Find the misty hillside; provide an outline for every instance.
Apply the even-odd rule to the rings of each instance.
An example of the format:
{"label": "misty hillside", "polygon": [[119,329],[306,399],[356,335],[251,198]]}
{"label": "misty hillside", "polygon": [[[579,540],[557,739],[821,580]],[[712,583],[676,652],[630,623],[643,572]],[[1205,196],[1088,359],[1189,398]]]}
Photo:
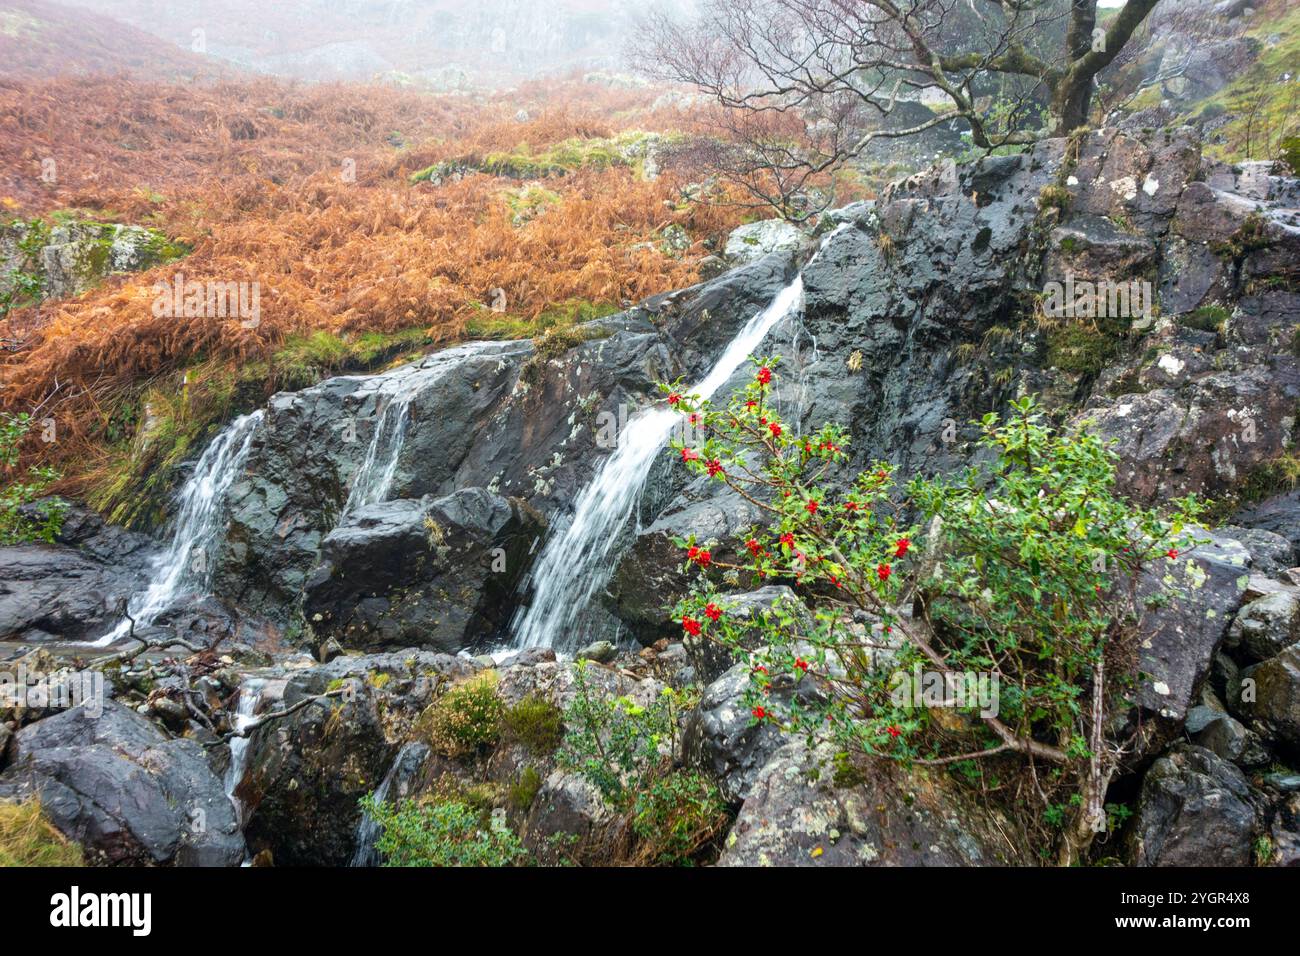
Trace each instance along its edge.
{"label": "misty hillside", "polygon": [[[200,44],[208,56],[261,73],[313,80],[370,80],[381,78],[437,89],[457,89],[472,85],[499,87],[540,71],[619,69],[633,20],[655,6],[624,0],[560,0],[545,4],[521,0],[488,0],[468,5],[451,0],[294,0],[276,3],[234,0],[216,11],[214,4],[201,0],[161,3],[148,0],[73,0],[73,4],[120,21],[190,51]],[[657,0],[659,7],[681,8],[686,0]]]}

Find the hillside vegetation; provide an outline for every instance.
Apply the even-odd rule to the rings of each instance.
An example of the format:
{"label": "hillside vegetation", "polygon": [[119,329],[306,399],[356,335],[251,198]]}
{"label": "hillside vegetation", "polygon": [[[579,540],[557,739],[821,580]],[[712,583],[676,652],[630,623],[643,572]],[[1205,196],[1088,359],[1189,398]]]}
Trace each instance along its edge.
{"label": "hillside vegetation", "polygon": [[[532,87],[484,98],[438,97],[378,87],[301,86],[266,80],[181,87],[115,79],[55,80],[0,85],[0,203],[11,225],[75,214],[151,227],[187,256],[143,272],[114,277],[82,297],[16,308],[0,324],[0,335],[13,345],[0,361],[5,381],[0,407],[15,412],[37,409],[57,422],[58,442],[30,449],[61,466],[75,487],[112,512],[124,488],[191,450],[213,424],[283,387],[301,387],[332,371],[369,368],[433,345],[467,337],[524,336],[696,281],[696,263],[741,219],[738,210],[684,201],[681,178],[647,160],[660,132],[691,128],[691,119],[673,109],[653,109],[654,91],[614,91],[581,82]],[[260,320],[157,314],[158,283],[171,285],[179,273],[185,282],[257,284]],[[58,175],[40,176],[48,159]]]}

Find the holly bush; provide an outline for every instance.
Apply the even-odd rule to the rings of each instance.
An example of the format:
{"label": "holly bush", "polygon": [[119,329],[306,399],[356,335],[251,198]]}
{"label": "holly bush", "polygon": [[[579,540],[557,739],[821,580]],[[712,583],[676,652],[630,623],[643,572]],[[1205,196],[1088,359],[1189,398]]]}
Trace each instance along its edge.
{"label": "holly bush", "polygon": [[[718,542],[681,539],[686,568],[694,570],[691,593],[675,610],[688,641],[716,643],[750,662],[747,701],[754,720],[838,745],[842,750],[922,763],[956,764],[1009,753],[1035,760],[1049,782],[1075,791],[1075,828],[1097,830],[1105,787],[1122,746],[1104,738],[1107,719],[1135,674],[1134,627],[1141,612],[1137,583],[1153,563],[1178,561],[1180,551],[1195,544],[1189,528],[1203,507],[1193,497],[1172,503],[1165,514],[1133,505],[1115,492],[1115,456],[1101,439],[1087,431],[1052,428],[1032,397],[1012,402],[1005,418],[992,412],[981,419],[978,464],[948,476],[917,476],[902,484],[889,462],[879,462],[847,481],[849,434],[832,423],[808,434],[782,419],[772,402],[775,358],[755,359],[755,376],[720,407],[665,384],[668,404],[690,418],[695,444],[672,443],[689,472],[726,485],[757,508],[767,522],[723,550]],[[810,618],[788,613],[729,616],[727,593],[774,583],[790,584],[810,610]],[[919,693],[921,676],[944,691],[937,700]],[[958,691],[978,686],[996,690],[992,701]],[[815,693],[773,693],[794,685]]]}

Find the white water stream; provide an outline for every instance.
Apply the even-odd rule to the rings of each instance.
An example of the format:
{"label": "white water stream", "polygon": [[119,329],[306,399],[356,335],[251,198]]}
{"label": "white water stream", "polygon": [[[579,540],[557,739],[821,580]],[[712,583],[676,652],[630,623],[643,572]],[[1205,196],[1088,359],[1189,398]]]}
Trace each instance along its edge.
{"label": "white water stream", "polygon": [[[126,608],[137,628],[149,625],[186,593],[207,593],[216,542],[222,531],[222,520],[226,493],[242,471],[255,434],[265,415],[260,410],[232,422],[212,441],[196,463],[193,473],[178,495],[180,504],[168,546],[153,562],[153,577],[147,589],[132,596]],[[132,629],[131,620],[124,619],[110,633],[92,644],[97,647],[108,646],[127,637]]]}
{"label": "white water stream", "polygon": [[[237,822],[241,829],[245,822],[243,805],[236,795],[236,790],[243,777],[247,761],[250,738],[243,736],[231,737],[229,744],[229,762],[224,779],[224,790],[235,809]],[[242,732],[254,722],[256,707],[266,680],[258,678],[248,678],[240,686],[232,729]]]}
{"label": "white water stream", "polygon": [[[621,433],[617,450],[605,459],[595,475],[576,500],[573,520],[563,532],[550,537],[538,558],[531,578],[533,602],[517,615],[514,628],[515,647],[571,647],[582,638],[572,633],[579,617],[598,589],[604,586],[613,570],[612,548],[628,520],[653,463],[681,418],[680,412],[661,406],[643,410],[630,420]],[[803,307],[803,283],[798,276],[742,328],[702,382],[684,391],[710,399],[749,357],[775,325]]]}
{"label": "white water stream", "polygon": [[352,482],[348,497],[338,521],[340,525],[359,508],[385,501],[390,493],[407,436],[411,417],[410,408],[416,397],[435,384],[450,370],[465,360],[482,354],[489,349],[500,349],[500,343],[471,342],[435,353],[418,362],[372,378],[378,389],[379,414],[364,458]]}

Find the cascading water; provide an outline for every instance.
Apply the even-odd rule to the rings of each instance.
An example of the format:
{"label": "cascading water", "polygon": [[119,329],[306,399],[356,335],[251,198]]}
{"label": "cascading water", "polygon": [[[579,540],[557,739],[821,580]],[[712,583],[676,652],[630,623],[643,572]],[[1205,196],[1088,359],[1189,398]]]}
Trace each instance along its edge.
{"label": "cascading water", "polygon": [[[572,523],[546,543],[529,579],[533,592],[531,604],[517,613],[513,625],[514,647],[563,647],[575,644],[574,626],[597,590],[605,585],[614,569],[611,552],[638,499],[653,462],[681,419],[672,409],[659,407],[644,410],[633,417],[622,431],[616,452],[607,457],[576,501]],[[803,308],[803,282],[800,274],[742,328],[702,382],[689,391],[704,399],[713,398],[779,322]],[[823,238],[819,248],[808,264],[814,263],[835,237],[852,226],[844,223]]]}
{"label": "cascading water", "polygon": [[[128,603],[128,612],[136,627],[150,625],[184,594],[207,592],[210,579],[211,551],[221,531],[221,520],[226,493],[242,471],[255,434],[265,415],[260,410],[231,422],[209,445],[196,464],[192,475],[179,493],[179,506],[168,548],[154,560],[152,580],[147,589],[132,596]],[[133,631],[130,619],[121,621],[112,632],[95,642],[94,646],[108,646],[127,637]]]}
{"label": "cascading water", "polygon": [[[429,751],[428,745],[421,742],[408,742],[400,748],[390,768],[374,792],[374,800],[380,803],[387,802],[391,793],[396,800],[406,797],[413,778],[423,765]],[[376,845],[381,834],[380,824],[367,814],[363,814],[357,828],[355,852],[349,866],[356,867],[378,867],[381,861],[380,854]]]}
{"label": "cascading water", "polygon": [[375,378],[381,409],[365,456],[352,482],[348,497],[339,519],[340,525],[359,508],[384,501],[390,493],[407,436],[410,419],[410,408],[416,397],[434,384],[459,363],[493,350],[502,350],[507,343],[483,343],[477,342],[446,349],[416,363]]}
{"label": "cascading water", "polygon": [[[250,739],[245,736],[234,736],[229,743],[229,761],[224,780],[224,791],[234,807],[238,824],[242,828],[245,822],[243,805],[235,793],[243,777],[246,766]],[[266,681],[258,678],[248,678],[241,684],[238,695],[232,730],[243,733],[254,720],[256,708]]]}
{"label": "cascading water", "polygon": [[[621,528],[626,524],[654,460],[681,419],[678,413],[668,408],[658,407],[641,411],[630,420],[622,432],[617,450],[604,461],[592,481],[583,489],[576,502],[572,523],[560,534],[551,537],[543,549],[532,576],[533,602],[519,614],[514,632],[516,647],[561,647],[572,643],[568,635],[595,592],[606,583],[613,569],[610,554]],[[798,277],[743,327],[703,381],[688,391],[704,399],[711,398],[730,378],[776,324],[803,306],[803,283]]]}

